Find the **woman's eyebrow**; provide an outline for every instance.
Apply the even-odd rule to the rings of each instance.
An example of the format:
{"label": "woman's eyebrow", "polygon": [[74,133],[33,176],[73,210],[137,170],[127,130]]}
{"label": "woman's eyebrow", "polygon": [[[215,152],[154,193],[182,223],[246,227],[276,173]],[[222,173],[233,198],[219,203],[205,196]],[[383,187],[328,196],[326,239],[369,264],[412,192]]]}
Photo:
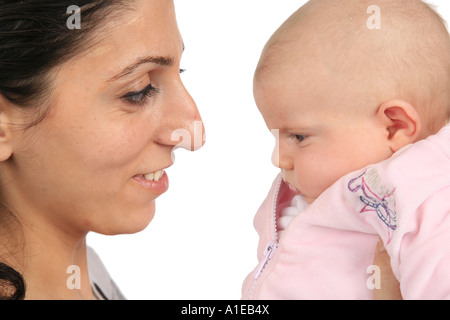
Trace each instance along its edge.
{"label": "woman's eyebrow", "polygon": [[107,81],[107,82],[111,82],[115,81],[132,73],[139,67],[144,64],[150,63],[154,63],[163,66],[169,66],[173,65],[173,59],[169,57],[157,56],[156,57],[152,56],[148,56],[148,57],[139,58],[136,62],[122,70],[121,72]]}

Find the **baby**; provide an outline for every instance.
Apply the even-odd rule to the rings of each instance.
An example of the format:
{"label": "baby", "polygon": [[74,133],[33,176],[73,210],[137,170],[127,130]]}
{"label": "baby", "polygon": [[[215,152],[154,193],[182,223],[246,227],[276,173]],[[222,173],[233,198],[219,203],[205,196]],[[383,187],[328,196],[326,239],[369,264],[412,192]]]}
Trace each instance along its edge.
{"label": "baby", "polygon": [[275,133],[277,142],[272,161],[282,170],[255,218],[255,226],[260,236],[258,251],[259,264],[247,278],[243,287],[243,299],[373,299],[379,270],[373,264],[377,242],[381,236],[390,259],[404,299],[450,299],[450,147],[450,37],[443,20],[430,6],[419,0],[311,0],[290,17],[271,38],[264,49],[254,77],[254,92],[256,103],[269,129]]}

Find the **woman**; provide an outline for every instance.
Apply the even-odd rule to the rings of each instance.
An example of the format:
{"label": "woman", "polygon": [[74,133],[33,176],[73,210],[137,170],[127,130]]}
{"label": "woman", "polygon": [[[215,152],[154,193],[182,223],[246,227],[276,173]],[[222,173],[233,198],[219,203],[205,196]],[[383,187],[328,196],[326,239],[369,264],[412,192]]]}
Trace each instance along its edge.
{"label": "woman", "polygon": [[[155,199],[168,189],[168,177],[164,170],[173,164],[171,153],[180,141],[171,135],[178,129],[193,134],[194,123],[202,121],[195,104],[181,83],[179,66],[184,46],[177,26],[172,0],[146,0],[14,1],[0,1],[0,191],[1,196],[0,227],[0,297],[22,299],[68,299],[121,298],[120,292],[113,286],[91,285],[87,265],[86,234],[91,231],[109,235],[131,233],[143,230],[152,219],[155,211]],[[89,261],[90,273],[103,272],[102,263],[94,258]],[[81,11],[70,11],[77,5]]]}
{"label": "woman", "polygon": [[[173,164],[171,154],[176,145],[195,150],[196,128],[201,121],[196,105],[181,83],[179,65],[183,49],[183,43],[176,24],[173,2],[166,0],[53,0],[29,1],[1,0],[0,5],[0,299],[64,299],[123,298],[96,255],[86,246],[85,237],[91,231],[109,235],[139,232],[153,219],[156,198],[167,190],[168,178],[164,170]],[[192,141],[179,141],[179,136],[187,138],[193,137]],[[80,12],[70,10],[74,4],[80,8]]]}

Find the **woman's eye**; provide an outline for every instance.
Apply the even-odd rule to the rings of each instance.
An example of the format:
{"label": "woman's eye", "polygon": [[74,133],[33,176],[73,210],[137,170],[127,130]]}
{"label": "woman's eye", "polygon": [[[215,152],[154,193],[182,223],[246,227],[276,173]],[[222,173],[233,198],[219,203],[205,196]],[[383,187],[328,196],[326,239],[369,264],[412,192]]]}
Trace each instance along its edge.
{"label": "woman's eye", "polygon": [[297,142],[302,142],[308,137],[305,135],[292,135],[292,138]]}
{"label": "woman's eye", "polygon": [[129,103],[133,105],[137,105],[142,106],[148,103],[149,99],[154,95],[158,93],[159,91],[158,89],[149,84],[147,87],[140,91],[136,92],[130,92],[121,97],[121,99],[122,99]]}

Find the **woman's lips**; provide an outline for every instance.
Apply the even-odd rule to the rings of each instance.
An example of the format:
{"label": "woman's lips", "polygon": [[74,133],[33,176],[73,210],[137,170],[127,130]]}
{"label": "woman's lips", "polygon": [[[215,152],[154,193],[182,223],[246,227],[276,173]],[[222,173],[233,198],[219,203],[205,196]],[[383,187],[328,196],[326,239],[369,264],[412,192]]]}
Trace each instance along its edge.
{"label": "woman's lips", "polygon": [[160,170],[155,172],[146,174],[142,174],[134,176],[133,179],[137,182],[144,188],[149,191],[156,194],[162,194],[167,191],[169,186],[169,182],[168,177],[165,170]]}

